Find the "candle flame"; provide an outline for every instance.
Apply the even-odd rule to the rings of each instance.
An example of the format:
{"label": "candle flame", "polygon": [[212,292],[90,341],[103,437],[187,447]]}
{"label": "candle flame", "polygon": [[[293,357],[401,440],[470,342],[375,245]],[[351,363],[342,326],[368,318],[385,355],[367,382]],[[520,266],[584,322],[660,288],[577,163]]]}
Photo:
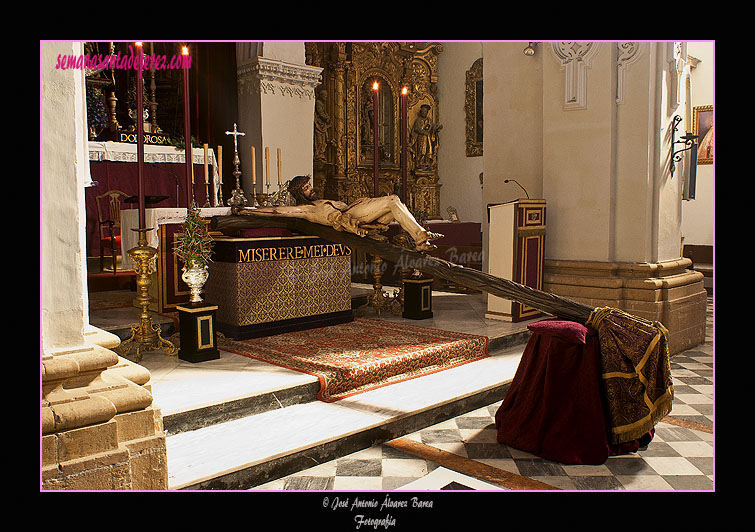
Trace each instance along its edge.
{"label": "candle flame", "polygon": [[406,95],[408,91],[407,87],[403,87],[402,90],[402,94],[405,95]]}
{"label": "candle flame", "polygon": [[378,89],[378,83],[376,80],[373,84],[373,90],[377,91]]}
{"label": "candle flame", "polygon": [[135,45],[140,48],[141,48],[143,43],[141,42],[135,42]]}
{"label": "candle flame", "polygon": [[188,55],[189,51],[187,46],[183,46],[182,49],[182,55]]}

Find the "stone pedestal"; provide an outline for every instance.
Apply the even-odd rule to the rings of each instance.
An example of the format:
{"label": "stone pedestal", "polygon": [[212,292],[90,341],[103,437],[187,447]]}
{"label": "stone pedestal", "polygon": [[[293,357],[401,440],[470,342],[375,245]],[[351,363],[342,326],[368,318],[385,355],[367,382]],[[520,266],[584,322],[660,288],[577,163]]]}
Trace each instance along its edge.
{"label": "stone pedestal", "polygon": [[179,359],[194,363],[220,359],[220,354],[217,348],[215,324],[215,315],[218,307],[201,303],[189,303],[177,306],[179,312],[180,334],[180,349],[178,355]]}
{"label": "stone pedestal", "polygon": [[661,322],[669,331],[669,349],[672,354],[679,352],[704,342],[705,336],[707,293],[704,287],[703,274],[690,270],[692,263],[688,258],[654,263],[639,263],[545,260],[544,279],[544,290],[596,307],[607,306],[620,309],[642,318]]}
{"label": "stone pedestal", "polygon": [[[164,490],[168,489],[166,444],[160,411],[152,406],[152,396],[148,386],[150,375],[146,369],[117,356],[114,352],[98,345],[89,345],[76,349],[44,355],[43,360],[42,385],[43,393],[41,409],[42,427],[42,490]],[[87,335],[93,338],[107,335]]]}
{"label": "stone pedestal", "polygon": [[402,316],[405,318],[419,320],[433,317],[432,304],[432,288],[433,278],[425,279],[403,279],[404,300],[404,304]]}

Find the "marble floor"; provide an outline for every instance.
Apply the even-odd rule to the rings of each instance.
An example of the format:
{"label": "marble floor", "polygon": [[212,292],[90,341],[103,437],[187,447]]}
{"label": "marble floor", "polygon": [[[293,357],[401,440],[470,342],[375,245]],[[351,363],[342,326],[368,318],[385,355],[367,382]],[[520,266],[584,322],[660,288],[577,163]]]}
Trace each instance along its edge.
{"label": "marble floor", "polygon": [[705,344],[672,356],[671,365],[675,388],[675,398],[672,413],[656,426],[656,435],[646,450],[624,456],[610,457],[604,464],[595,466],[565,465],[549,461],[519,450],[497,443],[494,416],[501,402],[495,403],[400,438],[256,487],[260,490],[481,490],[522,489],[522,480],[529,479],[541,482],[546,486],[528,485],[523,489],[538,490],[550,487],[573,491],[601,491],[626,490],[635,491],[714,490],[713,384],[712,300],[709,300],[708,331]]}
{"label": "marble floor", "polygon": [[[713,304],[709,299],[707,342],[671,357],[675,391],[673,411],[656,426],[656,436],[646,450],[629,455],[612,457],[600,466],[571,466],[551,462],[495,442],[494,418],[500,399],[438,423],[431,423],[391,440],[306,467],[276,479],[243,489],[255,491],[444,491],[553,490],[588,491],[619,490],[646,491],[713,490],[714,483],[713,375]],[[146,353],[141,363],[151,371],[153,398],[165,417],[249,394],[251,388],[259,388],[260,392],[313,385],[313,377],[224,352],[216,364],[193,365],[159,353]],[[410,323],[488,336],[492,339],[512,338],[526,330],[526,324],[513,324],[485,319],[485,300],[483,294],[433,294],[434,318]],[[335,407],[350,408],[359,423],[375,423],[368,418],[402,406],[407,399],[401,391],[411,389],[416,397],[420,379],[385,388]],[[187,449],[195,448],[187,431],[168,439],[169,472],[174,476],[172,486],[188,486],[202,475],[197,471],[193,480],[187,471],[201,467],[201,459]],[[491,344],[495,371],[513,375],[527,336],[508,345],[504,339]],[[427,393],[458,382],[486,378],[491,368],[469,364],[459,368],[460,375],[440,371],[437,381],[426,380]],[[91,324],[112,331],[132,308],[91,311]],[[320,409],[322,404],[295,405],[308,417],[307,409]],[[381,319],[402,320],[400,316],[383,312]],[[477,386],[492,386],[484,381]],[[227,438],[231,431],[218,437]]]}
{"label": "marble floor", "polygon": [[[541,490],[552,488],[574,491],[611,491],[618,490],[641,491],[709,491],[714,489],[713,374],[713,354],[710,334],[706,343],[672,357],[671,364],[675,388],[673,411],[657,425],[654,439],[646,449],[627,455],[611,457],[602,465],[565,465],[547,460],[496,442],[495,413],[500,405],[500,401],[415,432],[403,437],[253,488],[260,490],[481,490],[514,489]],[[528,480],[540,482],[541,486],[523,483]]]}

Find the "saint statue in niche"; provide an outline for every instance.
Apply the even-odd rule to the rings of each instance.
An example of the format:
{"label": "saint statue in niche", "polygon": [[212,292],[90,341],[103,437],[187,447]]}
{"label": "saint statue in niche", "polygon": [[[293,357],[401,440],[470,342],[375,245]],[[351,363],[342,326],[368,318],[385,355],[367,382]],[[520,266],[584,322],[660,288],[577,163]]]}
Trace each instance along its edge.
{"label": "saint statue in niche", "polygon": [[409,139],[409,146],[412,153],[412,159],[415,169],[432,169],[434,165],[438,144],[438,132],[444,127],[439,124],[434,124],[432,119],[429,115],[430,105],[426,104],[422,104],[418,115],[411,129]]}
{"label": "saint statue in niche", "polygon": [[348,205],[340,201],[320,199],[312,187],[309,176],[295,176],[290,182],[287,191],[296,202],[295,206],[280,206],[245,209],[239,213],[247,215],[265,215],[297,217],[319,224],[330,226],[339,231],[347,231],[363,237],[368,235],[371,230],[386,230],[388,224],[395,221],[410,235],[415,242],[417,251],[429,251],[437,248],[429,241],[444,237],[440,234],[428,231],[421,226],[407,208],[396,195],[383,196],[372,198],[362,197]]}
{"label": "saint statue in niche", "polygon": [[327,101],[328,95],[327,91],[324,87],[317,90],[317,98],[315,103],[314,118],[314,147],[313,151],[315,160],[326,160],[326,148],[331,141],[329,129],[331,125],[331,119],[327,110]]}

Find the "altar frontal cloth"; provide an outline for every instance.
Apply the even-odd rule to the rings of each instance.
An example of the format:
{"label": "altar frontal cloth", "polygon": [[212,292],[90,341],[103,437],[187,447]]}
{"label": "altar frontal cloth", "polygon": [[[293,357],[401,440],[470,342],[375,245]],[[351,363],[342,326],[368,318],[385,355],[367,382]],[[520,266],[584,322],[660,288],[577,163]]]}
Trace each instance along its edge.
{"label": "altar frontal cloth", "polygon": [[209,267],[210,274],[205,287],[207,301],[218,306],[216,327],[225,335],[234,339],[245,339],[346,322],[354,320],[351,308],[351,251],[348,246],[327,241],[316,237],[277,237],[218,238],[215,243],[213,261]]}

